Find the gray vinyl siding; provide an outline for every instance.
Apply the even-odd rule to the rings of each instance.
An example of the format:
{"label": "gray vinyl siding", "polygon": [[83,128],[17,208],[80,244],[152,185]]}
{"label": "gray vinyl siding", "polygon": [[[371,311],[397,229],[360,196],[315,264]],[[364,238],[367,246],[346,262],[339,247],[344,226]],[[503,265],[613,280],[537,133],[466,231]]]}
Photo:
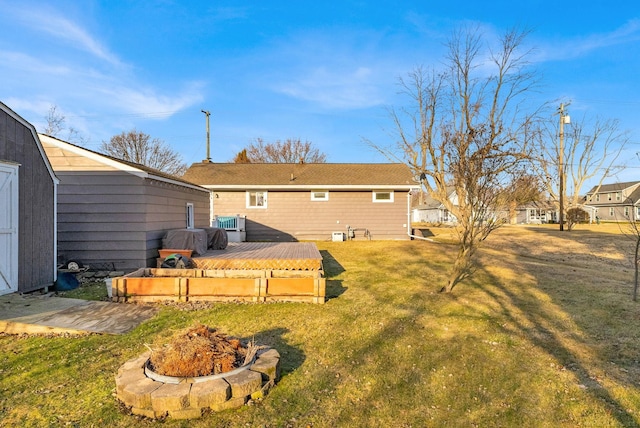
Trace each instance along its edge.
{"label": "gray vinyl siding", "polygon": [[[598,216],[601,221],[625,222],[629,220],[624,214],[624,206],[618,205],[595,205],[591,205],[596,208],[595,216]],[[628,204],[629,215],[633,218],[635,208],[630,204]],[[610,208],[613,207],[613,215],[610,214]]]}
{"label": "gray vinyl siding", "polygon": [[0,159],[6,160],[20,164],[18,175],[19,196],[18,263],[18,292],[30,292],[53,284],[55,271],[54,266],[55,262],[54,215],[55,185],[34,135],[34,131],[20,122],[0,108]]}
{"label": "gray vinyl siding", "polygon": [[347,232],[347,224],[356,230],[356,239],[364,239],[364,229],[368,229],[372,239],[407,239],[407,190],[398,190],[394,192],[394,202],[382,203],[372,201],[372,191],[365,190],[357,191],[329,191],[329,201],[311,201],[311,191],[267,191],[267,208],[246,208],[246,191],[231,192],[223,191],[214,191],[218,196],[214,201],[214,215],[246,215],[247,219],[246,223],[247,241],[285,241],[331,239],[333,232]]}
{"label": "gray vinyl siding", "polygon": [[154,267],[163,236],[168,230],[186,228],[186,203],[194,203],[195,227],[207,227],[209,222],[209,193],[188,187],[148,178],[142,178],[123,171],[100,172],[96,171],[74,172],[58,172],[61,181],[58,199],[58,246],[60,255],[66,260],[74,259],[94,267],[114,268],[127,271],[145,267]]}

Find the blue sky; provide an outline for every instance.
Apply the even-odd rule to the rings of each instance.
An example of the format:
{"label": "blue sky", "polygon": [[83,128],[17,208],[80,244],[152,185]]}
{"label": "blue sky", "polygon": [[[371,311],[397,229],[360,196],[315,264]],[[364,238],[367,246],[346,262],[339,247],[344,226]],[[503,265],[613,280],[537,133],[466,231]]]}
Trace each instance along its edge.
{"label": "blue sky", "polygon": [[311,141],[333,162],[383,162],[387,160],[370,148],[364,138],[384,146],[391,141],[388,106],[400,106],[406,101],[398,95],[398,79],[417,65],[438,66],[443,56],[443,43],[454,28],[471,23],[481,26],[489,36],[516,26],[533,30],[526,43],[536,50],[531,58],[543,79],[540,92],[530,97],[532,105],[550,101],[571,101],[571,117],[592,116],[620,119],[621,128],[630,132],[632,144],[625,157],[630,168],[619,179],[627,179],[629,173],[640,175],[640,125],[640,5],[635,1],[556,1],[348,1],[180,1],[58,0],[54,1],[0,0],[0,100],[42,131],[49,108],[54,104],[66,118],[67,125],[79,130],[91,150],[114,135],[134,128],[160,139],[181,153],[186,163],[200,162],[206,155],[205,109],[211,112],[211,156],[214,162],[228,162],[237,152],[257,138],[270,141],[294,138]]}

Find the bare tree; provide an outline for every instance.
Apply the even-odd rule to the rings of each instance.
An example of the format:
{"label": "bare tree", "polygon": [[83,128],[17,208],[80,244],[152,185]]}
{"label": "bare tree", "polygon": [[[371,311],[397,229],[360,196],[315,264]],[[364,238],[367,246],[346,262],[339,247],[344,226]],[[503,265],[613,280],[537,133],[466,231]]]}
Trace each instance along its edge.
{"label": "bare tree", "polygon": [[500,206],[507,206],[509,213],[509,219],[515,219],[517,214],[517,208],[527,203],[540,201],[543,198],[542,191],[543,186],[540,181],[538,175],[529,173],[524,170],[515,170],[510,181],[511,184],[505,187],[501,197]]}
{"label": "bare tree", "polygon": [[[564,175],[568,181],[567,185],[563,186],[563,216],[567,222],[567,230],[572,230],[575,224],[575,216],[566,215],[570,212],[575,212],[585,204],[581,193],[586,182],[593,180],[597,181],[596,190],[621,167],[616,163],[629,140],[628,133],[621,131],[617,120],[595,118],[591,119],[585,116],[580,120],[572,120],[571,124],[564,127],[564,143],[562,148]],[[559,178],[560,174],[560,142],[558,137],[558,129],[556,125],[542,129],[533,158],[537,170],[541,172],[546,189],[552,199],[559,208],[560,192]]]}
{"label": "bare tree", "polygon": [[249,163],[296,163],[300,162],[309,163],[322,163],[326,162],[326,155],[320,152],[318,148],[315,148],[311,142],[307,141],[303,142],[299,139],[288,139],[284,141],[278,140],[272,143],[266,143],[262,138],[258,138],[246,148],[247,159]]}
{"label": "bare tree", "polygon": [[99,150],[104,153],[113,157],[127,161],[137,163],[148,167],[153,168],[165,173],[177,176],[182,176],[187,169],[187,165],[183,162],[180,154],[174,151],[161,140],[156,138],[152,139],[149,135],[133,129],[133,130],[116,135],[112,137],[109,142],[102,141]]}
{"label": "bare tree", "polygon": [[626,231],[621,228],[623,234],[634,242],[634,253],[633,257],[634,271],[634,276],[632,294],[632,300],[637,302],[640,277],[640,225],[636,219],[635,221],[635,212],[626,217],[627,223]]}
{"label": "bare tree", "polygon": [[58,138],[60,138],[72,143],[77,143],[82,145],[87,143],[88,140],[75,128],[66,126],[66,117],[58,109],[56,105],[51,105],[51,106],[45,118],[47,125],[44,130],[45,134]]}
{"label": "bare tree", "polygon": [[[508,198],[503,198],[515,170],[528,155],[528,144],[533,135],[535,113],[524,111],[521,104],[535,83],[535,74],[528,71],[527,52],[521,51],[526,32],[512,30],[501,36],[498,50],[485,49],[483,35],[476,29],[463,29],[454,33],[447,43],[448,53],[445,59],[446,70],[439,72],[417,68],[400,82],[403,93],[410,98],[411,108],[391,109],[391,116],[398,136],[397,149],[379,149],[389,157],[405,162],[431,197],[441,202],[457,220],[459,240],[458,251],[447,282],[441,291],[450,293],[457,284],[472,273],[473,257],[483,240],[506,220]],[[449,185],[454,187],[457,201],[448,198]]]}

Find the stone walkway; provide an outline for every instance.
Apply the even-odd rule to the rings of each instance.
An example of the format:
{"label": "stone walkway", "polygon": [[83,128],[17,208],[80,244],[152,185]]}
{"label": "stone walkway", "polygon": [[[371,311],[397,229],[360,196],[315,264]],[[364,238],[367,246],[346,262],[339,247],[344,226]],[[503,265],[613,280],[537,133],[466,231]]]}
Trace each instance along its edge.
{"label": "stone walkway", "polygon": [[23,294],[14,293],[0,296],[0,332],[12,334],[38,334],[59,333],[82,334],[92,333],[121,334],[128,332],[155,315],[158,310],[154,307],[142,305],[92,301],[59,297],[52,293],[41,293]]}

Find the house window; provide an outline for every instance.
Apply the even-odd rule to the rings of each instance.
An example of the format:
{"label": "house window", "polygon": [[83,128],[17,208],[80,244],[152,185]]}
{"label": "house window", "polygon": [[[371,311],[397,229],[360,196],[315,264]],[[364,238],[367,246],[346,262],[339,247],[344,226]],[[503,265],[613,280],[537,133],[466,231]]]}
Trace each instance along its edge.
{"label": "house window", "polygon": [[186,228],[189,229],[193,229],[194,227],[194,207],[193,203],[187,203],[186,206]]}
{"label": "house window", "polygon": [[596,201],[599,202],[600,200],[600,194],[596,194]]}
{"label": "house window", "polygon": [[246,208],[267,208],[267,191],[246,191]]}
{"label": "house window", "polygon": [[627,219],[629,216],[629,208],[630,207],[626,206],[624,208],[624,215]]}
{"label": "house window", "polygon": [[636,219],[640,219],[640,207],[636,207]]}
{"label": "house window", "polygon": [[612,194],[610,193],[606,194],[608,195],[608,201],[611,201],[612,199]]}
{"label": "house window", "polygon": [[614,209],[615,208],[611,207],[609,209],[609,216],[612,217],[614,216]]}
{"label": "house window", "polygon": [[621,199],[621,194],[620,192],[616,192],[616,201],[620,201]]}
{"label": "house window", "polygon": [[323,191],[317,190],[319,191],[311,191],[311,200],[314,201],[328,201],[329,199],[329,192],[327,191]]}
{"label": "house window", "polygon": [[394,202],[394,192],[392,191],[373,191],[373,202],[387,203],[391,203]]}

